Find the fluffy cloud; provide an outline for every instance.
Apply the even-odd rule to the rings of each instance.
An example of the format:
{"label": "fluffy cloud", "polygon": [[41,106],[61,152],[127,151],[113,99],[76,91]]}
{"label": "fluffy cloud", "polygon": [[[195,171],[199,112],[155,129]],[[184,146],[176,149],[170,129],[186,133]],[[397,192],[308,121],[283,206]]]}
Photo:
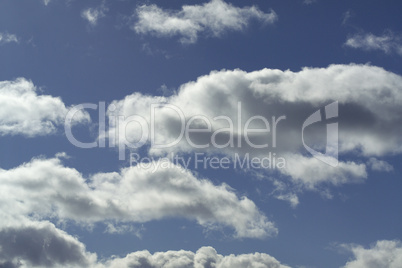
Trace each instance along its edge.
{"label": "fluffy cloud", "polygon": [[[286,167],[279,169],[280,173],[290,177],[294,184],[311,189],[322,184],[340,185],[346,183],[363,182],[367,176],[365,160],[368,157],[402,153],[402,109],[400,105],[402,101],[402,77],[376,66],[351,64],[349,65],[332,65],[326,68],[304,68],[298,72],[265,69],[248,73],[241,70],[225,70],[212,72],[180,87],[177,94],[168,97],[143,95],[137,92],[122,100],[114,101],[109,107],[108,113],[110,130],[108,134],[111,142],[117,142],[121,149],[126,145],[133,148],[149,145],[149,153],[156,155],[163,155],[170,152],[179,154],[184,153],[200,152],[208,154],[224,154],[232,157],[236,154],[243,156],[250,155],[262,158],[268,157],[271,152],[286,159]],[[327,134],[326,117],[315,112],[336,100],[339,114],[321,109],[328,119],[328,123],[339,122],[339,144],[326,143],[327,137],[337,136],[330,128]],[[339,148],[340,161],[336,167],[330,166],[309,155],[304,145],[313,150],[329,153],[324,160],[332,161],[336,155],[331,153]],[[322,121],[303,128],[303,124],[311,114],[317,115]],[[252,131],[251,135],[245,135],[247,121],[253,118],[247,128],[266,129],[261,132]],[[189,129],[203,129],[203,131],[189,131],[184,127],[190,125]],[[354,159],[347,159],[347,155],[353,155]],[[163,148],[158,145],[172,144]],[[176,141],[182,133],[182,138]]]}
{"label": "fluffy cloud", "polygon": [[138,165],[134,167],[122,169],[120,173],[100,173],[84,179],[77,170],[62,166],[59,158],[51,159],[35,159],[30,162],[10,170],[0,170],[0,192],[4,193],[0,198],[0,205],[3,224],[7,223],[7,218],[11,221],[21,215],[31,215],[33,211],[38,218],[51,217],[62,220],[69,219],[83,223],[106,222],[135,222],[140,223],[170,217],[181,217],[196,221],[201,225],[207,228],[213,228],[224,226],[234,229],[236,237],[263,238],[277,233],[275,226],[261,213],[253,202],[245,197],[238,197],[229,186],[224,184],[216,186],[207,180],[199,180],[190,172],[169,162],[159,163],[150,163],[156,166],[147,168]]}
{"label": "fluffy cloud", "polygon": [[391,31],[389,31],[380,36],[375,35],[371,33],[359,34],[354,35],[348,38],[344,45],[354,48],[358,48],[369,51],[374,50],[380,50],[388,54],[392,54],[394,53],[398,54],[402,57],[402,36],[396,34]]}
{"label": "fluffy cloud", "polygon": [[37,222],[26,220],[23,224],[19,223],[15,223],[11,226],[0,228],[0,267],[88,267],[96,261],[96,254],[92,254],[87,252],[84,245],[75,238],[61,230],[56,228],[52,223],[44,221],[42,222]]}
{"label": "fluffy cloud", "polygon": [[354,256],[354,260],[347,262],[344,268],[376,268],[380,267],[385,268],[393,268],[402,267],[402,245],[400,241],[395,241],[383,240],[377,242],[374,246],[368,249],[361,246],[351,245],[342,245],[346,248],[352,252]]}
{"label": "fluffy cloud", "polygon": [[3,44],[13,42],[18,43],[18,39],[16,35],[12,34],[4,33],[0,33],[0,44]]}
{"label": "fluffy cloud", "polygon": [[221,0],[211,0],[210,2],[200,5],[183,5],[181,11],[170,11],[164,10],[155,5],[144,5],[137,8],[135,16],[137,20],[132,28],[138,33],[144,34],[149,33],[158,36],[180,36],[180,43],[195,43],[200,33],[205,32],[210,35],[215,36],[220,36],[225,32],[230,30],[241,31],[247,27],[251,19],[256,19],[265,23],[272,23],[277,20],[277,15],[272,9],[269,13],[265,13],[254,6],[241,8],[233,6]]}
{"label": "fluffy cloud", "polygon": [[75,238],[56,228],[51,223],[45,222],[38,223],[31,223],[31,226],[19,226],[0,231],[1,245],[3,247],[0,251],[0,267],[77,267],[110,268],[130,267],[135,268],[208,268],[212,267],[221,268],[241,268],[245,267],[278,268],[289,268],[289,266],[284,265],[270,255],[263,253],[259,253],[223,256],[217,253],[215,249],[211,247],[203,247],[195,252],[182,250],[176,251],[157,252],[153,254],[146,250],[129,253],[124,258],[112,257],[103,261],[97,260],[96,254],[87,252],[84,245]]}
{"label": "fluffy cloud", "polygon": [[[38,94],[38,89],[34,86],[32,82],[23,78],[19,78],[14,81],[0,81],[0,105],[2,108],[0,112],[0,135],[16,135],[18,134],[28,136],[46,135],[55,133],[57,127],[64,124],[65,117],[69,110],[65,105],[60,98],[47,95]],[[74,117],[72,123],[86,122],[90,120],[89,115],[82,111],[78,111]]]}
{"label": "fluffy cloud", "polygon": [[102,222],[117,232],[123,231],[110,225],[122,223],[123,229],[130,230],[125,223],[142,222],[169,217],[181,217],[196,221],[207,228],[226,226],[234,228],[236,237],[251,237],[260,238],[276,234],[277,230],[258,210],[254,203],[245,197],[238,198],[229,186],[224,184],[216,186],[207,180],[198,180],[189,172],[173,164],[156,169],[136,166],[124,169],[119,173],[99,173],[85,179],[77,170],[63,166],[60,159],[65,154],[58,154],[58,158],[47,159],[39,158],[9,170],[0,170],[0,239],[0,267],[95,267],[99,268],[128,267],[286,267],[267,254],[260,253],[223,256],[210,247],[201,248],[195,253],[185,250],[161,252],[151,254],[147,251],[132,252],[123,258],[113,257],[99,261],[96,254],[87,251],[85,245],[76,238],[58,228],[46,219],[61,222],[71,220],[83,224]]}
{"label": "fluffy cloud", "polygon": [[108,9],[105,4],[105,1],[102,1],[101,5],[95,8],[88,8],[82,11],[81,16],[82,18],[86,19],[89,23],[90,25],[94,26],[97,24],[98,20],[106,16],[106,14],[105,14],[108,10]]}
{"label": "fluffy cloud", "polygon": [[289,266],[283,265],[274,258],[267,254],[261,253],[248,254],[223,256],[217,253],[215,249],[211,247],[202,247],[195,253],[188,251],[176,251],[158,252],[151,254],[147,251],[141,251],[129,254],[125,258],[117,259],[108,262],[106,266],[111,268],[124,267],[129,267],[138,268],[142,267],[157,268],[163,267],[164,268],[172,267],[179,268],[207,268],[211,267],[222,268],[241,268],[245,267],[278,268],[289,268]]}

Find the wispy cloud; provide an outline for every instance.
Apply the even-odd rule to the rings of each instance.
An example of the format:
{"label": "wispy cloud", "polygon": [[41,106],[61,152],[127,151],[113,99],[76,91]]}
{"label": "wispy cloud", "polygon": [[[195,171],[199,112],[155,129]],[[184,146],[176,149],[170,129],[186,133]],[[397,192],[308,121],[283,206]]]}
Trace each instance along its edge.
{"label": "wispy cloud", "polygon": [[348,9],[350,10],[347,10],[347,11],[343,13],[342,20],[342,25],[348,24],[346,23],[353,17],[353,13],[352,10]]}
{"label": "wispy cloud", "polygon": [[367,164],[372,170],[379,171],[390,172],[394,170],[393,166],[388,163],[388,162],[381,160],[375,159],[377,158],[371,157],[367,163]]}
{"label": "wispy cloud", "polygon": [[345,43],[345,45],[349,47],[362,49],[368,51],[379,50],[384,52],[388,54],[393,54],[395,53],[402,56],[402,35],[398,35],[391,31],[386,31],[383,35],[379,36],[372,34],[373,33],[358,34],[349,37]]}
{"label": "wispy cloud", "polygon": [[200,33],[204,32],[210,35],[217,37],[230,30],[240,31],[246,28],[252,19],[256,19],[265,23],[272,23],[276,21],[278,16],[272,9],[269,13],[265,13],[255,6],[239,8],[220,0],[213,0],[202,5],[184,5],[180,11],[173,11],[165,10],[155,5],[143,5],[138,7],[134,16],[137,20],[131,28],[140,34],[152,34],[158,36],[179,36],[180,43],[195,43]]}
{"label": "wispy cloud", "polygon": [[94,8],[90,8],[84,9],[81,13],[82,18],[86,19],[89,23],[92,26],[96,26],[98,22],[98,20],[106,16],[106,12],[109,10],[106,6],[105,1],[102,1],[102,2],[98,7]]}
{"label": "wispy cloud", "polygon": [[304,0],[303,3],[303,4],[308,5],[309,5],[313,4],[317,2],[317,0]]}
{"label": "wispy cloud", "polygon": [[0,44],[10,43],[13,42],[17,43],[19,42],[17,36],[15,34],[1,33],[0,34]]}

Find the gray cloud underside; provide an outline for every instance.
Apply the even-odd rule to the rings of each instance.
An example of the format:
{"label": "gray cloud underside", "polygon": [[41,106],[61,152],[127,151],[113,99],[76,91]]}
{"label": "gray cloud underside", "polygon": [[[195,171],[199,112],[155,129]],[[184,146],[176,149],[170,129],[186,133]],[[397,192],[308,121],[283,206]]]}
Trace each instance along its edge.
{"label": "gray cloud underside", "polygon": [[[211,122],[211,133],[189,133],[190,141],[197,145],[207,145],[202,149],[197,149],[183,138],[176,145],[159,150],[154,144],[167,144],[175,140],[180,134],[181,123],[177,112],[165,106],[155,109],[155,143],[150,146],[149,153],[156,155],[163,155],[170,152],[177,153],[203,152],[208,154],[243,155],[247,153],[259,157],[267,156],[268,152],[274,152],[286,159],[286,168],[279,170],[281,174],[289,177],[294,184],[304,188],[313,189],[322,184],[339,185],[346,183],[362,182],[367,178],[366,161],[369,157],[378,157],[402,153],[402,106],[402,77],[379,67],[364,65],[348,64],[350,65],[331,65],[326,68],[304,68],[298,72],[265,69],[248,73],[239,69],[216,71],[180,86],[177,94],[168,97],[143,95],[137,92],[121,100],[114,101],[109,108],[108,115],[111,120],[122,114],[127,118],[133,115],[141,116],[146,122],[150,122],[150,109],[152,104],[161,103],[173,105],[181,111],[187,122],[192,117],[201,115],[204,119],[197,127],[205,129],[205,120]],[[340,161],[337,167],[331,167],[308,155],[302,144],[302,124],[312,113],[334,101],[338,101],[339,105],[339,147]],[[244,134],[240,134],[237,129],[238,102],[241,102],[241,120],[243,125],[248,118],[259,115],[272,122],[272,116],[279,117],[285,114],[286,118],[278,123],[276,133],[276,147],[273,148],[273,131],[266,133],[253,135],[252,142],[256,144],[269,143],[267,148],[257,149],[247,145]],[[124,125],[110,120],[110,137],[119,130],[119,142],[135,146],[143,132],[139,125],[134,123]],[[325,122],[306,128],[304,134],[306,143],[317,150],[325,151],[326,127]],[[230,126],[226,120],[216,119],[217,116],[226,116],[232,120],[234,130],[227,130],[212,137],[212,132]],[[349,154],[360,160],[355,162],[342,157]],[[224,148],[216,148],[211,142],[213,137]],[[255,120],[253,127],[263,128],[262,121]],[[227,144],[233,136],[235,146]],[[239,138],[243,146],[236,146]],[[195,122],[191,128],[197,128]],[[111,110],[112,105],[116,110]]]}

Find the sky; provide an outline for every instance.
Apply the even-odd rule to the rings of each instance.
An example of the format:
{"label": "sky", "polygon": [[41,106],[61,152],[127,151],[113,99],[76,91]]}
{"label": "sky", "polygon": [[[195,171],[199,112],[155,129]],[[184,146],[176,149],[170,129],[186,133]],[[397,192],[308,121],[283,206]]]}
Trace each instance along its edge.
{"label": "sky", "polygon": [[249,1],[117,0],[1,0],[0,8],[0,267],[204,267],[347,268],[402,267],[402,55],[401,2],[395,1],[253,0]]}

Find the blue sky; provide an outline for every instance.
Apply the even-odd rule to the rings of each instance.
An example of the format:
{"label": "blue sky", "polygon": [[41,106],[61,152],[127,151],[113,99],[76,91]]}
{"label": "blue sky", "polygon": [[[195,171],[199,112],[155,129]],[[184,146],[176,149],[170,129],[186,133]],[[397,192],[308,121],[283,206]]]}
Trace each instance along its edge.
{"label": "blue sky", "polygon": [[[358,267],[402,267],[402,183],[401,179],[402,127],[402,34],[399,1],[222,1],[145,1],[3,0],[0,4],[0,213],[0,267]],[[155,140],[151,138],[151,109],[155,112]],[[97,144],[92,148],[80,148],[73,140]],[[268,160],[285,162],[284,166],[265,166]],[[308,124],[308,117],[316,112],[321,120]],[[245,159],[246,166],[236,165],[238,159]],[[105,124],[104,132],[100,131],[103,117]],[[260,163],[249,166],[251,158]],[[210,162],[212,158],[219,162],[219,167]],[[157,147],[173,142],[171,146]]]}

